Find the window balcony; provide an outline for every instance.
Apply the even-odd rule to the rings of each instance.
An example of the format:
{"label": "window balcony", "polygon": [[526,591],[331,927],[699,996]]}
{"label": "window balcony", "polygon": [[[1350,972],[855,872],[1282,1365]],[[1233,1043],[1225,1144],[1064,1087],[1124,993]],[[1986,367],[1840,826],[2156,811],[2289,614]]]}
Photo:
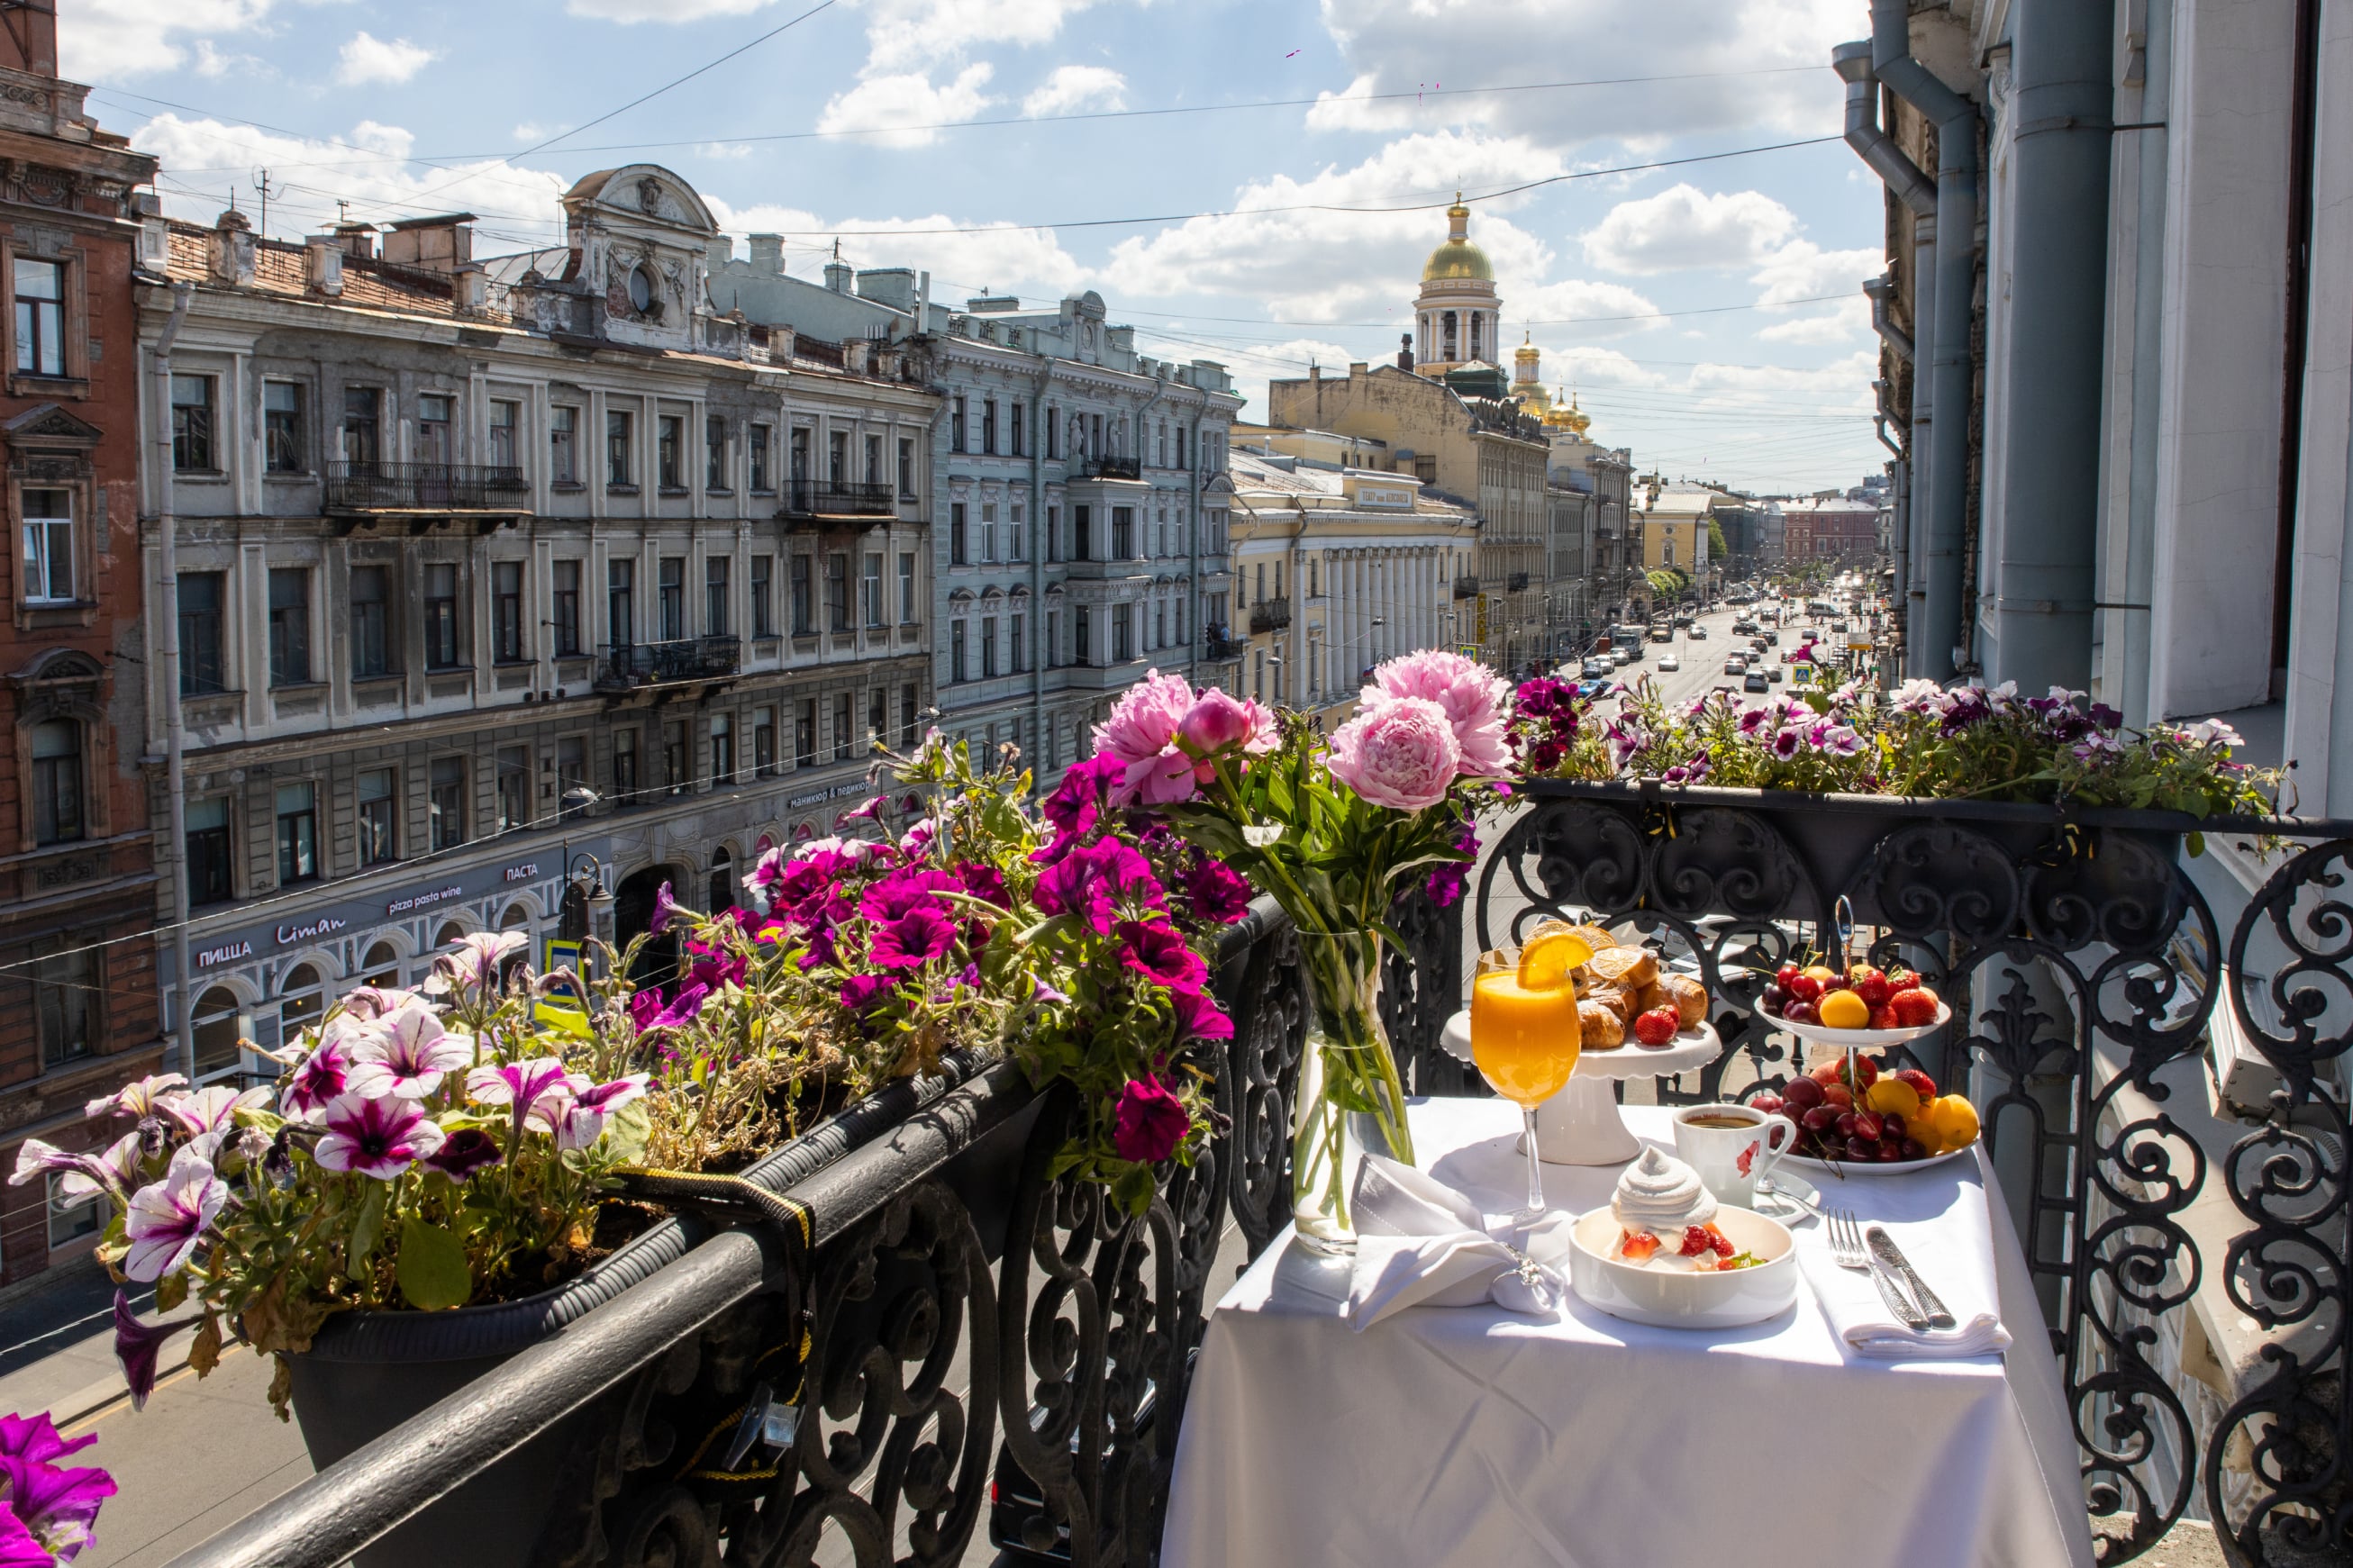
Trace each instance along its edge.
{"label": "window balcony", "polygon": [[1459,601],[1477,597],[1481,590],[1481,580],[1476,574],[1465,574],[1456,577],[1453,584],[1452,596]]}
{"label": "window balcony", "polygon": [[372,463],[338,460],[328,463],[324,484],[323,510],[328,515],[353,517],[396,515],[514,515],[529,511],[529,486],[519,466],[430,463]]}
{"label": "window balcony", "polygon": [[741,668],[741,641],[732,636],[709,636],[644,644],[606,645],[600,647],[593,684],[596,689],[609,691],[732,679]]}
{"label": "window balcony", "polygon": [[786,480],[778,514],[786,518],[861,518],[895,516],[898,503],[892,484],[797,478]]}
{"label": "window balcony", "polygon": [[1081,477],[1090,479],[1125,480],[1140,480],[1142,477],[1141,459],[1131,457],[1099,457],[1082,458],[1081,465]]}
{"label": "window balcony", "polygon": [[1254,635],[1286,629],[1292,624],[1292,606],[1288,597],[1261,599],[1250,607],[1250,630]]}
{"label": "window balcony", "polygon": [[1223,627],[1211,629],[1203,639],[1202,658],[1208,661],[1229,661],[1240,658],[1248,647],[1246,640],[1230,636]]}
{"label": "window balcony", "polygon": [[1528,588],[1530,582],[1530,574],[1525,571],[1510,573],[1507,579],[1507,591],[1515,593],[1524,591]]}

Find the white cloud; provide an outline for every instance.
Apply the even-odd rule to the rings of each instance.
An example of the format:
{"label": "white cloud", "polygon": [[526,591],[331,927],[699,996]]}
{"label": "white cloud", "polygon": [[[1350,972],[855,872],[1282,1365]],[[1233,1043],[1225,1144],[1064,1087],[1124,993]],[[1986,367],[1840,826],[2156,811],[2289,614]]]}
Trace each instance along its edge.
{"label": "white cloud", "polygon": [[1877,249],[1861,248],[1826,251],[1803,239],[1792,241],[1764,258],[1752,279],[1763,288],[1758,303],[1771,305],[1851,294],[1859,299],[1862,281],[1886,269],[1884,255]]}
{"label": "white cloud", "polygon": [[1023,99],[1022,113],[1033,117],[1069,113],[1082,110],[1116,110],[1125,108],[1125,78],[1116,70],[1098,66],[1067,65],[1057,68],[1044,82]]}
{"label": "white cloud", "polygon": [[749,143],[740,142],[711,142],[700,144],[695,150],[697,155],[707,160],[737,161],[749,157],[754,149]]}
{"label": "white cloud", "polygon": [[[1759,329],[1755,335],[1763,342],[1813,346],[1841,344],[1854,340],[1860,324],[1853,319],[1855,312],[1842,307],[1829,313],[1793,318]],[[1862,310],[1863,324],[1868,324],[1867,306]]]}
{"label": "white cloud", "polygon": [[436,57],[436,51],[411,44],[407,39],[380,40],[363,29],[341,47],[336,79],[346,86],[377,82],[400,83],[407,81]]}
{"label": "white cloud", "polygon": [[[1235,387],[1246,399],[1240,418],[1258,423],[1268,417],[1268,381],[1304,376],[1311,365],[1320,365],[1326,374],[1345,374],[1347,363],[1366,356],[1352,353],[1343,345],[1322,339],[1303,337],[1261,345],[1244,345],[1187,338],[1163,339],[1160,327],[1139,327],[1139,336],[1151,352],[1182,363],[1203,358],[1225,365],[1233,377]],[[1231,328],[1210,322],[1203,331],[1228,331]],[[1183,334],[1186,327],[1179,321],[1166,330]]]}
{"label": "white cloud", "polygon": [[1615,337],[1654,329],[1661,325],[1656,303],[1634,289],[1617,283],[1576,279],[1563,279],[1529,289],[1515,290],[1504,300],[1507,321],[1570,324],[1578,337]]}
{"label": "white cloud", "polygon": [[821,132],[870,132],[876,145],[902,148],[923,146],[937,139],[938,131],[928,128],[971,118],[993,100],[982,89],[995,68],[985,61],[966,66],[951,80],[935,86],[923,71],[873,75],[827,102],[816,127]]}
{"label": "white cloud", "polygon": [[195,45],[195,58],[190,67],[199,75],[208,79],[218,79],[234,74],[241,78],[257,78],[275,75],[274,68],[266,61],[253,55],[223,52],[208,38],[199,38]]}
{"label": "white cloud", "polygon": [[964,220],[944,214],[880,218],[816,213],[770,203],[736,208],[707,190],[703,193],[722,228],[730,234],[775,233],[787,237],[787,267],[802,276],[814,276],[816,253],[830,250],[828,237],[841,231],[844,258],[855,267],[906,267],[932,271],[934,302],[960,305],[964,298],[987,289],[1050,302],[1087,286],[1088,271],[1062,247],[1051,230],[996,225],[960,234],[907,232],[965,226]]}
{"label": "white cloud", "polygon": [[714,16],[748,15],[773,4],[776,0],[567,0],[566,10],[570,15],[627,24],[649,21],[685,24]]}
{"label": "white cloud", "polygon": [[902,71],[943,60],[958,59],[976,45],[1036,47],[1053,40],[1067,17],[1090,7],[1096,0],[870,0],[873,16],[868,26],[870,55],[865,72]]}
{"label": "white cloud", "polygon": [[1775,254],[1797,233],[1797,216],[1780,203],[1754,190],[1711,195],[1681,182],[1658,195],[1620,203],[1579,238],[1588,260],[1609,270],[1639,276],[1683,269],[1753,267]]}
{"label": "white cloud", "polygon": [[191,37],[237,32],[258,26],[267,19],[273,0],[79,0],[58,27],[61,74],[74,80],[100,83],[124,77],[176,68],[187,62],[188,54],[174,36]]}

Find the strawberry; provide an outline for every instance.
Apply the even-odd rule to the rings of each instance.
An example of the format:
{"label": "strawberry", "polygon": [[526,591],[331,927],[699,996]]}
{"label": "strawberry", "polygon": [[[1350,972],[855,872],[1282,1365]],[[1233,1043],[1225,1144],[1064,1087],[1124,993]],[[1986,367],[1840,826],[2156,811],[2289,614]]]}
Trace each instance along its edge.
{"label": "strawberry", "polygon": [[1701,1258],[1714,1250],[1714,1239],[1710,1234],[1715,1228],[1711,1225],[1706,1226],[1687,1226],[1679,1248],[1680,1255],[1688,1258]]}
{"label": "strawberry", "polygon": [[1627,1261],[1639,1264],[1646,1262],[1660,1249],[1661,1242],[1656,1236],[1646,1231],[1621,1231],[1620,1255]]}
{"label": "strawberry", "polygon": [[1736,1254],[1736,1248],[1716,1225],[1710,1223],[1698,1228],[1704,1231],[1714,1251],[1721,1257],[1729,1258]]}
{"label": "strawberry", "polygon": [[1873,1008],[1870,1015],[1868,1027],[1874,1029],[1894,1029],[1900,1026],[1892,1005],[1883,1004]]}
{"label": "strawberry", "polygon": [[1825,1103],[1842,1110],[1852,1110],[1854,1103],[1854,1097],[1852,1090],[1843,1082],[1832,1082],[1824,1088]]}
{"label": "strawberry", "polygon": [[1932,1078],[1922,1069],[1915,1068],[1906,1068],[1897,1071],[1894,1076],[1915,1089],[1924,1105],[1937,1098],[1938,1090]]}
{"label": "strawberry", "polygon": [[1876,1061],[1868,1056],[1858,1056],[1853,1058],[1853,1077],[1852,1087],[1857,1092],[1867,1091],[1878,1079],[1879,1069]]}
{"label": "strawberry", "polygon": [[1888,1003],[1902,1027],[1921,1027],[1934,1023],[1938,1010],[1938,1000],[1933,992],[1924,986],[1911,986],[1894,993]]}
{"label": "strawberry", "polygon": [[1661,1006],[1639,1014],[1634,1021],[1634,1031],[1638,1044],[1645,1047],[1661,1048],[1671,1045],[1681,1029],[1680,1011],[1675,1006]]}
{"label": "strawberry", "polygon": [[1894,988],[1885,974],[1874,969],[1863,967],[1857,970],[1853,977],[1853,988],[1867,1005],[1875,1009],[1885,1005],[1893,994]]}

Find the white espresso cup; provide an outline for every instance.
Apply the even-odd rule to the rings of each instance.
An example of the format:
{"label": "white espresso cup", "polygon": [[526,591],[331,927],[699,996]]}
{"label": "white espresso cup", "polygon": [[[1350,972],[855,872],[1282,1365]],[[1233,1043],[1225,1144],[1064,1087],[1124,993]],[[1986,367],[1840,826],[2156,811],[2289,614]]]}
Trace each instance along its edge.
{"label": "white espresso cup", "polygon": [[1735,1102],[1679,1108],[1673,1114],[1673,1138],[1677,1154],[1695,1170],[1704,1186],[1720,1202],[1745,1208],[1753,1207],[1757,1182],[1772,1169],[1797,1141],[1799,1129],[1786,1117]]}

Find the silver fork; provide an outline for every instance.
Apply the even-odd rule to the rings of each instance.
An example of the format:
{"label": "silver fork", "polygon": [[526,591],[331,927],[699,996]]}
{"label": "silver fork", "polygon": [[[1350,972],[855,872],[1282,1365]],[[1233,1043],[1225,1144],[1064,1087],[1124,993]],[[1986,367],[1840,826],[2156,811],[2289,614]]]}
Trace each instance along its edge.
{"label": "silver fork", "polygon": [[1833,1261],[1842,1268],[1868,1273],[1877,1287],[1883,1300],[1900,1321],[1915,1332],[1926,1332],[1930,1327],[1926,1314],[1904,1294],[1898,1286],[1874,1260],[1865,1246],[1856,1216],[1850,1210],[1824,1208],[1825,1231]]}

